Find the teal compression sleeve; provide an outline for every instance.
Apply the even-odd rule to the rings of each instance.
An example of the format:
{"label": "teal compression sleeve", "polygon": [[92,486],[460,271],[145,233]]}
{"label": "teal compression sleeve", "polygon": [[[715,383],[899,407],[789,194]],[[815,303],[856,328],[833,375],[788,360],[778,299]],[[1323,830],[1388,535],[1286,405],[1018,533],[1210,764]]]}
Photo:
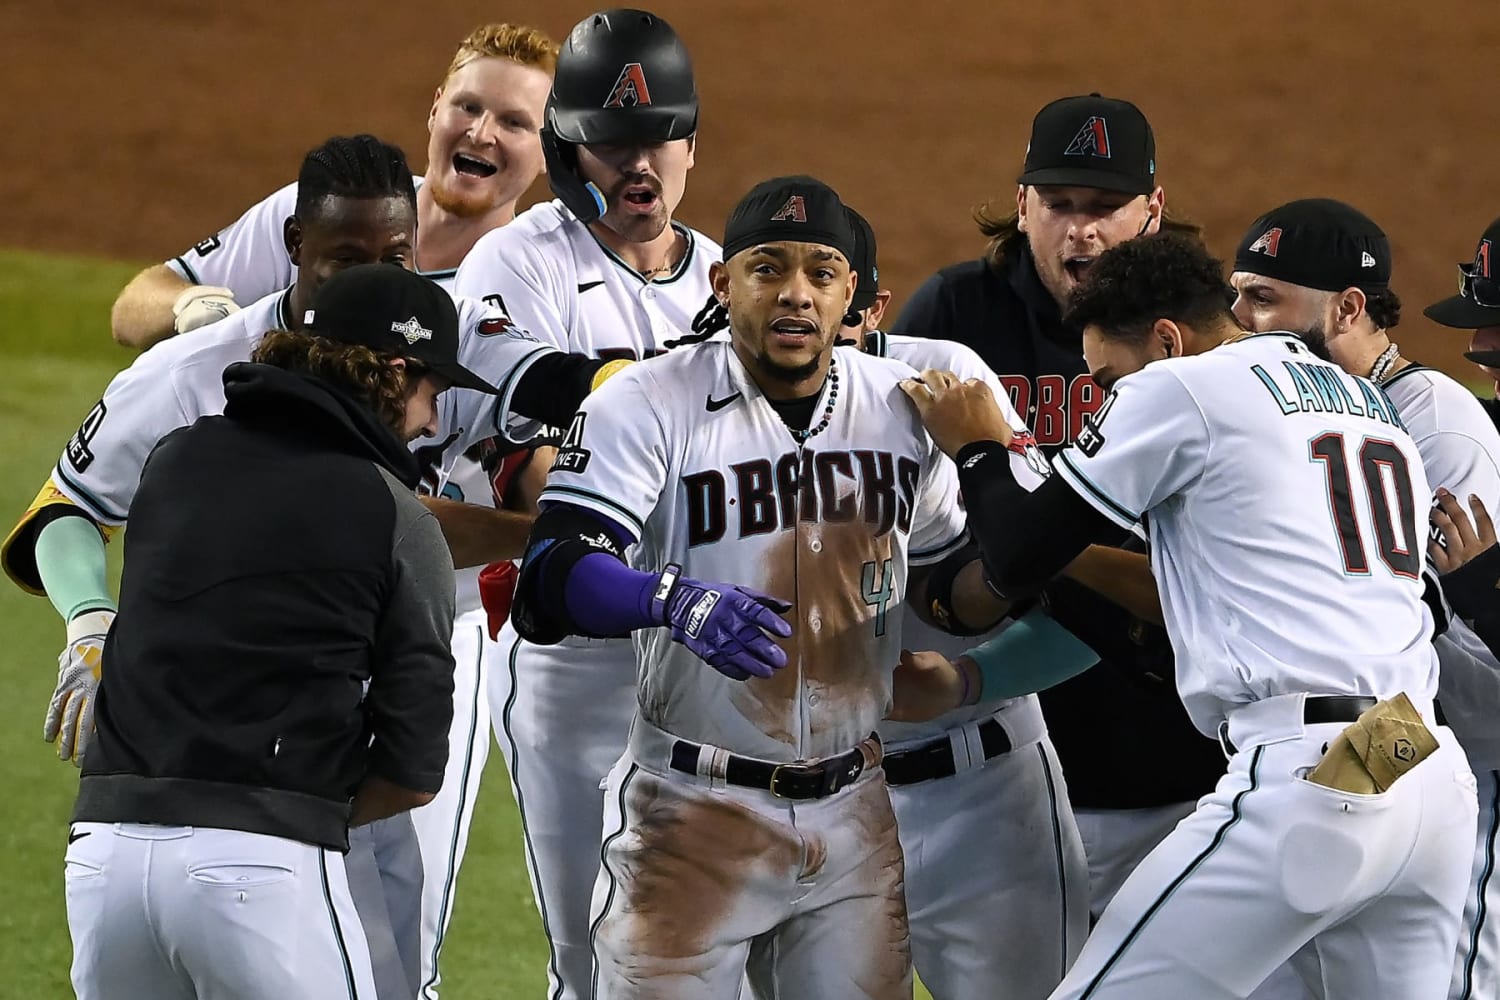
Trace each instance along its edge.
{"label": "teal compression sleeve", "polygon": [[87,610],[116,610],[116,604],[110,594],[107,578],[105,544],[99,530],[92,521],[80,516],[65,516],[46,524],[37,536],[34,548],[37,570],[49,599],[66,622]]}
{"label": "teal compression sleeve", "polygon": [[965,653],[978,666],[981,678],[979,701],[985,702],[1032,693],[1055,685],[1080,673],[1100,660],[1099,654],[1038,608],[1019,619],[997,637]]}

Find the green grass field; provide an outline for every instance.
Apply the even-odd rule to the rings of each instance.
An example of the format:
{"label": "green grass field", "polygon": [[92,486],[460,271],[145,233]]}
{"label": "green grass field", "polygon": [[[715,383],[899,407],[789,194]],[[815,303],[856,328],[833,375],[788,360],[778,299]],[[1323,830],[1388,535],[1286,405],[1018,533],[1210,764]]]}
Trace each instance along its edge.
{"label": "green grass field", "polygon": [[[0,844],[0,966],[8,975],[4,995],[31,1000],[61,1000],[72,996],[68,973],[71,956],[62,893],[62,861],[68,820],[78,777],[74,766],[60,762],[40,735],[63,638],[62,622],[45,599],[28,596],[6,580],[0,583],[0,692],[0,760],[7,762],[9,804]],[[115,372],[129,363],[132,353],[113,344],[108,333],[109,306],[136,266],[0,251],[0,356],[7,362],[3,377],[5,406],[0,409],[0,518],[6,531],[32,499],[68,439]],[[457,1000],[540,1000],[545,991],[546,950],[523,865],[518,817],[498,751],[491,753],[443,956],[442,995]],[[111,545],[118,560],[119,538]]]}

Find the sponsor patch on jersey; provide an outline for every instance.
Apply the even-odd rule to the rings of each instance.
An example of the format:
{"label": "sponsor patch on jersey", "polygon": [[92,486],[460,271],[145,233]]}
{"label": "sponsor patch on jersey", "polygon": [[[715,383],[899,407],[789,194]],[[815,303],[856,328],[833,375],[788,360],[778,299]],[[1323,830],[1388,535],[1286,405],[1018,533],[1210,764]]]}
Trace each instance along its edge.
{"label": "sponsor patch on jersey", "polygon": [[1115,393],[1111,392],[1100,409],[1086,419],[1084,427],[1076,439],[1075,446],[1080,453],[1088,457],[1094,457],[1106,441],[1100,427],[1116,399]]}
{"label": "sponsor patch on jersey", "polygon": [[567,433],[560,444],[557,455],[551,468],[552,472],[568,472],[578,474],[583,473],[587,467],[591,454],[590,450],[582,446],[582,440],[586,414],[581,412],[575,415]]}
{"label": "sponsor patch on jersey", "polygon": [[80,426],[65,447],[65,454],[69,462],[77,472],[84,473],[95,459],[89,447],[90,440],[95,436],[107,412],[104,402],[100,400],[89,412]]}
{"label": "sponsor patch on jersey", "polygon": [[206,256],[217,249],[222,245],[219,237],[215,235],[202,240],[193,247],[194,252],[201,258]]}

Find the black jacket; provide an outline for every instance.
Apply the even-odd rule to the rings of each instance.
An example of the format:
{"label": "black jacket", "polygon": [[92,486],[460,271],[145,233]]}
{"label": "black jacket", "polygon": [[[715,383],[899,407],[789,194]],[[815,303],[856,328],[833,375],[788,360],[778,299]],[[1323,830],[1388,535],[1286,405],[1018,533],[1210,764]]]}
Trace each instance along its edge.
{"label": "black jacket", "polygon": [[435,793],[441,786],[452,707],[451,631],[454,605],[453,565],[435,520],[412,494],[419,470],[410,452],[368,409],[325,381],[245,362],[225,370],[225,414],[207,417],[165,436],[148,458],[130,514],[118,616],[105,643],[94,739],[85,756],[74,820],[203,826],[257,832],[345,850],[351,798],[365,774],[373,772],[405,788]]}
{"label": "black jacket", "polygon": [[[1142,622],[1094,592],[1060,578],[1048,586],[1042,597],[1051,615],[1102,654],[1103,663],[1040,695],[1049,730],[1063,767],[1072,804],[1085,809],[1141,808],[1191,801],[1210,791],[1226,767],[1218,742],[1205,738],[1192,726],[1176,692],[1171,648],[1164,630]],[[1081,333],[1064,327],[1058,305],[1039,278],[1025,243],[995,270],[984,259],[960,263],[937,272],[915,292],[892,327],[892,332],[957,341],[974,349],[1007,386],[1018,409],[1048,455],[1072,441],[1105,396],[1088,375],[1082,354]]]}

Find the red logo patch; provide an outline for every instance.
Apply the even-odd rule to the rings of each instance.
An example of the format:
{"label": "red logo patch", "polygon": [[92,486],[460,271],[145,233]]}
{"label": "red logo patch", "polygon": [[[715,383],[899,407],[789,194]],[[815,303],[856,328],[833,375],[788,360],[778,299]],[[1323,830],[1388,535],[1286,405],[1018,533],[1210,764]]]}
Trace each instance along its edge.
{"label": "red logo patch", "polygon": [[513,328],[513,324],[508,318],[500,317],[492,317],[481,320],[478,324],[475,331],[481,336],[492,336],[502,334]]}
{"label": "red logo patch", "polygon": [[1277,256],[1279,243],[1283,230],[1279,227],[1273,227],[1256,239],[1248,248],[1248,252],[1261,252],[1272,258]]}
{"label": "red logo patch", "polygon": [[1091,155],[1101,158],[1112,158],[1106,120],[1100,116],[1091,116],[1080,128],[1071,141],[1064,155]]}
{"label": "red logo patch", "polygon": [[783,207],[771,217],[771,221],[783,221],[788,220],[799,223],[805,223],[807,219],[803,195],[792,195]]}
{"label": "red logo patch", "polygon": [[1474,264],[1475,275],[1486,278],[1491,278],[1491,241],[1483,238],[1477,246]]}
{"label": "red logo patch", "polygon": [[638,107],[649,106],[652,102],[641,64],[633,61],[623,67],[603,107],[608,108]]}

